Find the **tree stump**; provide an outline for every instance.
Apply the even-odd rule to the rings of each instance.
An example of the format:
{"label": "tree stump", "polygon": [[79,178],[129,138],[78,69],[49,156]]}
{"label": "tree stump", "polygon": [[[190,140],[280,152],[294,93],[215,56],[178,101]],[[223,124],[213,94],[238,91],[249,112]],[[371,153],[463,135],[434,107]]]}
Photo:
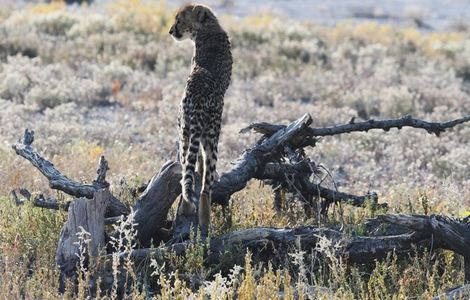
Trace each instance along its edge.
{"label": "tree stump", "polygon": [[77,267],[80,263],[80,257],[83,257],[83,263],[88,264],[91,257],[96,257],[101,249],[105,246],[105,224],[104,217],[107,204],[112,196],[106,188],[95,192],[93,199],[80,198],[73,201],[69,207],[67,220],[62,229],[56,255],[56,263],[61,271],[60,280],[60,289],[62,292],[65,288],[66,279],[70,278],[75,282],[77,279]]}

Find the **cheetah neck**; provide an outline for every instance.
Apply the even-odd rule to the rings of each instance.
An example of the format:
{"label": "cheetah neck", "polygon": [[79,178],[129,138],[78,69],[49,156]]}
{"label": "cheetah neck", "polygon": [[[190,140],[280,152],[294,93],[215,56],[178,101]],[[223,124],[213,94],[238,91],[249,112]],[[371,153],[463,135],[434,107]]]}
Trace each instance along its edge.
{"label": "cheetah neck", "polygon": [[220,28],[212,28],[208,30],[198,32],[194,40],[195,48],[193,60],[193,64],[208,70],[218,70],[226,64],[231,64],[232,61],[231,48],[228,36],[224,30]]}

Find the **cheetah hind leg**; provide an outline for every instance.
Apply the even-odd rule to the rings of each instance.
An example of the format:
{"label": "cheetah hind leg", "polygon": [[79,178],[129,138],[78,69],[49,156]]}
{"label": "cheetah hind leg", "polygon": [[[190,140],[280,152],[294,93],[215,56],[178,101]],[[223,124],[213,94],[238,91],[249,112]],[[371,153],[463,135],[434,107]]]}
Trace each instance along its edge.
{"label": "cheetah hind leg", "polygon": [[181,242],[190,238],[190,234],[192,230],[194,231],[197,227],[197,221],[196,205],[192,202],[185,200],[182,195],[178,209],[178,212],[173,225],[173,238],[169,241],[172,243]]}
{"label": "cheetah hind leg", "polygon": [[196,173],[197,173],[202,177],[204,174],[204,163],[203,150],[202,148],[201,150],[202,146],[199,151],[197,159],[196,169]]}
{"label": "cheetah hind leg", "polygon": [[212,187],[216,174],[217,152],[217,138],[209,139],[206,137],[203,138],[202,145],[204,164],[204,170],[202,186],[201,193],[198,210],[198,216],[199,226],[201,230],[201,234],[203,238],[208,236],[210,228],[211,201]]}
{"label": "cheetah hind leg", "polygon": [[202,192],[201,195],[199,203],[198,216],[199,225],[201,232],[201,236],[204,238],[208,236],[210,224],[211,201],[211,199],[210,194],[206,192]]}
{"label": "cheetah hind leg", "polygon": [[178,211],[177,217],[175,221],[174,228],[173,240],[177,241],[186,239],[190,237],[191,230],[197,230],[197,211],[196,204],[198,201],[194,188],[194,171],[199,148],[199,140],[197,136],[194,135],[190,137],[189,142],[190,147],[186,148],[186,153],[182,153],[185,157],[184,163],[182,166],[182,195]]}
{"label": "cheetah hind leg", "polygon": [[196,199],[193,199],[193,201],[188,201],[181,197],[181,201],[180,205],[178,209],[178,213],[179,215],[190,216],[195,214],[196,212],[196,206],[194,203],[196,202],[192,202]]}

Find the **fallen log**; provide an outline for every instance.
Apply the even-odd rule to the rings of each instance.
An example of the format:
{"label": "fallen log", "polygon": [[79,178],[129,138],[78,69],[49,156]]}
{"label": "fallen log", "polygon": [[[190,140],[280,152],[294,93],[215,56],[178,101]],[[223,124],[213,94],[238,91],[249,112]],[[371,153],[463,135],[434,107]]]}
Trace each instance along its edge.
{"label": "fallen log", "polygon": [[[417,250],[449,249],[465,257],[469,253],[456,246],[450,246],[445,242],[436,241],[437,236],[445,237],[449,234],[456,234],[463,242],[470,233],[470,226],[449,218],[433,216],[383,215],[368,222],[378,224],[392,224],[382,228],[380,235],[364,236],[355,236],[331,229],[308,226],[303,226],[295,228],[270,228],[266,227],[245,229],[233,232],[217,237],[213,237],[210,241],[208,252],[210,253],[206,262],[208,266],[219,265],[223,262],[229,267],[241,263],[247,249],[253,253],[254,261],[270,261],[274,264],[282,265],[288,257],[288,253],[303,250],[310,254],[318,253],[312,257],[321,257],[323,249],[319,245],[328,245],[335,255],[350,264],[373,264],[375,260],[385,259],[390,253],[394,253],[399,257],[405,257]],[[152,257],[163,264],[167,253],[172,252],[177,255],[182,255],[189,249],[194,246],[194,241],[186,241],[156,248],[134,250],[130,255],[138,262]],[[456,228],[460,228],[459,232],[450,233],[449,228]],[[402,232],[397,234],[397,230]]]}
{"label": "fallen log", "polygon": [[464,258],[464,263],[465,281],[470,284],[470,223],[466,222],[459,222],[448,217],[433,215],[429,217],[425,216],[390,215],[385,215],[378,218],[381,219],[380,220],[402,226],[413,230],[420,233],[425,234],[434,238],[435,247],[451,250],[463,256]]}
{"label": "fallen log", "polygon": [[[277,267],[281,267],[288,262],[289,254],[299,250],[304,251],[313,257],[322,257],[323,251],[330,250],[335,253],[337,258],[342,258],[350,264],[373,264],[375,260],[382,260],[390,253],[395,253],[400,257],[406,256],[416,248],[423,249],[431,246],[431,238],[409,233],[396,236],[361,237],[353,237],[332,229],[305,226],[294,228],[253,228],[232,232],[219,237],[212,238],[206,253],[210,253],[205,261],[206,268],[215,268],[215,272],[226,272],[235,265],[241,265],[248,249],[253,255],[252,261],[256,264],[260,262],[270,262]],[[181,256],[194,247],[196,242],[188,240],[183,242],[176,243],[166,246],[155,248],[145,248],[132,250],[131,256],[137,266],[153,257],[161,266],[165,263],[166,257],[173,255]],[[317,246],[323,241],[330,245],[330,249],[322,249]],[[128,257],[128,252],[119,255],[123,258]]]}

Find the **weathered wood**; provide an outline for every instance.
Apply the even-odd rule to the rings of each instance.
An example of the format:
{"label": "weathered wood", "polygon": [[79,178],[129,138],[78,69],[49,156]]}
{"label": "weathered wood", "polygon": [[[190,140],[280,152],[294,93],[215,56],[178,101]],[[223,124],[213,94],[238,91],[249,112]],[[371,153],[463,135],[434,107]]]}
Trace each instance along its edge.
{"label": "weathered wood", "polygon": [[[357,236],[326,228],[321,228],[310,226],[304,226],[293,228],[271,228],[267,227],[246,229],[233,232],[217,237],[213,237],[210,241],[206,263],[210,267],[220,268],[226,271],[236,264],[241,264],[248,248],[252,254],[254,262],[265,262],[269,261],[275,265],[283,265],[291,252],[299,248],[320,260],[324,251],[318,244],[329,244],[329,251],[349,264],[374,264],[376,260],[383,260],[392,252],[399,258],[406,257],[411,253],[415,253],[416,249],[424,251],[424,249],[448,249],[446,245],[436,240],[435,230],[442,230],[433,228],[430,224],[438,220],[437,216],[386,215],[367,221],[371,224],[382,224],[392,222],[389,226],[381,226],[380,234],[367,231],[372,236]],[[131,255],[137,264],[151,256],[161,264],[165,262],[168,252],[172,252],[176,255],[184,255],[187,250],[194,246],[195,241],[185,241],[155,248],[134,250]],[[439,220],[441,225],[457,224],[466,225],[455,221],[446,220]],[[463,233],[467,235],[470,231],[467,227]],[[366,228],[370,226],[365,224]],[[122,254],[123,257],[128,254]]]}
{"label": "weathered wood", "polygon": [[135,221],[137,224],[137,239],[142,245],[147,246],[152,239],[157,244],[165,237],[159,236],[159,230],[165,226],[167,221],[167,215],[170,208],[181,192],[181,186],[180,182],[181,176],[181,167],[179,163],[168,161],[161,169],[150,181],[146,189],[138,199],[134,207],[135,215]]}
{"label": "weathered wood", "polygon": [[[91,199],[96,191],[109,186],[105,179],[106,172],[108,168],[106,160],[102,156],[100,159],[99,166],[97,172],[97,179],[91,184],[85,184],[79,183],[70,179],[55,168],[51,162],[43,158],[38,152],[33,149],[31,145],[34,140],[34,131],[29,131],[27,128],[21,142],[12,145],[12,147],[16,153],[26,159],[44,175],[48,179],[50,187],[64,192],[75,197],[85,197]],[[106,212],[107,216],[116,216],[129,213],[129,211],[127,207],[113,196],[109,202]]]}
{"label": "weathered wood", "polygon": [[388,205],[385,203],[378,204],[378,195],[374,192],[367,193],[366,195],[360,196],[350,194],[330,189],[318,184],[313,183],[305,179],[310,177],[312,165],[311,167],[308,161],[305,160],[295,164],[287,163],[267,163],[264,168],[253,177],[260,180],[274,180],[277,182],[285,182],[288,175],[292,183],[298,185],[299,189],[310,194],[315,197],[325,199],[325,203],[323,205],[323,211],[329,204],[334,203],[343,202],[360,207],[369,203],[378,207],[384,208]]}
{"label": "weathered wood", "polygon": [[[309,253],[315,252],[320,259],[322,250],[317,246],[326,240],[336,246],[330,250],[349,263],[369,264],[386,257],[392,251],[400,257],[416,250],[428,247],[449,249],[463,256],[465,261],[465,280],[470,283],[470,224],[439,216],[402,216],[390,215],[376,218],[365,225],[368,236],[356,236],[332,229],[303,226],[295,228],[253,228],[236,231],[211,239],[206,264],[230,267],[242,263],[246,248],[253,252],[255,261],[271,261],[280,265],[285,263],[289,253],[299,247]],[[377,203],[377,194],[371,193],[364,196],[357,196],[329,189],[310,181],[311,175],[317,172],[315,164],[306,157],[303,147],[316,145],[317,137],[378,129],[388,130],[407,126],[424,129],[431,133],[438,135],[447,129],[470,120],[470,116],[442,123],[428,122],[407,116],[400,119],[358,122],[323,128],[311,128],[312,117],[306,114],[287,126],[275,125],[264,123],[251,125],[247,130],[253,129],[264,135],[254,146],[243,153],[234,167],[220,177],[213,187],[212,202],[227,206],[232,195],[246,187],[247,182],[254,178],[272,184],[277,198],[286,190],[295,193],[307,203],[311,203],[314,197],[325,199],[323,210],[331,203],[344,201],[360,207],[368,201],[377,206],[387,206]],[[92,200],[81,198],[68,203],[68,219],[62,230],[55,260],[61,271],[62,288],[66,278],[76,278],[79,247],[78,234],[82,229],[90,233],[90,252],[86,252],[86,258],[96,256],[105,243],[105,225],[116,222],[116,216],[128,213],[127,207],[109,193],[109,184],[106,180],[108,164],[104,157],[100,157],[96,179],[90,184],[82,184],[70,179],[64,175],[32,148],[35,132],[26,130],[21,142],[12,146],[16,153],[31,162],[49,181],[50,186],[76,197],[94,198]],[[134,206],[138,244],[144,248],[162,241],[167,242],[176,235],[189,232],[190,219],[181,219],[173,225],[173,233],[169,228],[168,211],[181,192],[181,169],[178,162],[167,162],[150,181]],[[173,239],[167,245],[152,249],[135,249],[131,256],[138,262],[151,254],[163,264],[165,252],[173,251],[179,256],[198,241],[180,241]],[[25,198],[34,201],[34,205],[52,209],[61,209],[65,207],[55,201],[33,196],[24,189],[18,192]],[[14,190],[10,196],[19,205],[24,203]],[[384,227],[375,226],[385,222],[392,225]],[[276,206],[281,207],[277,199]]]}
{"label": "weathered wood", "polygon": [[105,188],[109,188],[109,184],[106,180],[106,174],[109,169],[108,163],[104,156],[102,155],[101,154],[99,161],[98,167],[96,172],[97,176],[95,180],[93,181],[93,185],[98,186]]}
{"label": "weathered wood", "polygon": [[48,209],[59,210],[63,210],[67,211],[71,202],[70,201],[63,203],[59,203],[56,199],[52,198],[47,198],[47,199],[41,194],[33,198],[33,205],[37,207]]}
{"label": "weathered wood", "polygon": [[470,299],[470,284],[466,284],[466,285],[461,286],[450,290],[445,292],[444,294],[434,297],[433,300],[457,300]]}
{"label": "weathered wood", "polygon": [[434,237],[434,243],[435,247],[451,250],[463,256],[465,263],[465,281],[470,283],[470,223],[464,222],[459,222],[451,218],[437,215],[425,216],[392,215],[385,215],[379,217],[380,220],[402,226],[413,230],[422,234],[426,234]]}
{"label": "weathered wood", "polygon": [[389,131],[392,128],[400,129],[404,127],[412,127],[426,130],[429,133],[438,136],[446,130],[446,129],[454,127],[459,124],[465,123],[470,121],[470,116],[466,116],[458,119],[444,122],[430,122],[410,117],[410,114],[399,119],[381,120],[371,120],[355,123],[354,122],[347,124],[330,127],[320,128],[311,128],[309,133],[313,136],[328,136],[341,134],[345,133],[365,131],[366,132],[372,129],[381,129],[385,131]]}
{"label": "weathered wood", "polygon": [[[295,228],[253,228],[236,231],[211,239],[209,255],[207,263],[211,265],[217,265],[223,261],[229,268],[235,264],[241,263],[248,248],[253,254],[256,261],[270,261],[275,264],[283,264],[290,253],[299,247],[309,253],[317,251],[321,255],[320,251],[317,246],[321,239],[328,239],[332,245],[336,245],[335,249],[331,249],[338,257],[342,257],[350,263],[369,263],[386,258],[389,253],[394,252],[399,256],[407,254],[414,250],[416,246],[423,249],[431,244],[431,236],[411,233],[405,233],[401,235],[366,237],[351,236],[332,229],[302,226]],[[183,255],[187,249],[193,245],[195,241],[186,241],[166,246],[150,249],[137,249],[132,254],[133,258],[138,261],[145,259],[150,255],[164,264],[165,253],[171,251],[178,255]]]}
{"label": "weathered wood", "polygon": [[58,210],[67,210],[71,202],[60,203],[55,199],[51,197],[45,198],[43,194],[33,196],[27,189],[22,188],[18,190],[19,194],[25,198],[22,200],[18,197],[16,189],[10,192],[10,198],[14,201],[16,205],[24,205],[27,201],[31,201],[34,206],[47,209]]}
{"label": "weathered wood", "polygon": [[300,131],[310,125],[312,121],[310,115],[306,114],[286,127],[278,131],[268,138],[252,148],[245,151],[231,170],[223,174],[213,188],[212,195],[212,201],[219,204],[228,205],[231,195],[243,189],[246,185],[248,181],[252,179],[255,174],[265,165],[282,144],[286,142]]}
{"label": "weathered wood", "polygon": [[[292,168],[290,164],[284,164],[282,168],[278,168],[275,164],[266,164],[275,156],[279,156],[279,150],[291,139],[295,137],[297,133],[308,128],[312,121],[310,115],[306,114],[280,130],[244,153],[235,167],[222,175],[219,181],[215,182],[213,189],[212,202],[226,205],[232,194],[244,188],[249,180],[253,178],[264,179],[275,176],[284,176],[286,169],[297,172],[300,178],[301,172],[310,174],[310,166],[298,164]],[[169,162],[151,180],[143,194],[138,198],[134,208],[137,212],[136,219],[138,226],[138,240],[141,245],[148,245],[151,240],[157,242],[168,235],[166,231],[162,233],[163,225],[167,222],[166,217],[169,209],[181,191],[180,181],[181,177],[178,164]],[[108,168],[107,161],[101,156],[97,173],[97,179],[90,185],[74,182],[62,174],[48,161],[41,157],[31,146],[34,139],[33,133],[27,130],[23,138],[25,142],[13,145],[18,154],[26,158],[43,173],[50,182],[52,187],[63,191],[72,195],[90,197],[98,188],[109,186],[105,179]],[[315,187],[314,195],[321,191],[321,196],[339,201],[343,199],[356,199],[356,196],[339,193],[320,187]],[[126,207],[113,197],[110,202],[111,212],[106,212],[106,217],[111,217],[125,213]],[[177,220],[175,228],[177,233],[181,231],[186,232],[190,228],[192,219],[186,220]],[[61,205],[36,199],[35,203],[39,206],[54,209],[61,209]],[[364,197],[355,202],[360,202]]]}
{"label": "weathered wood", "polygon": [[[348,124],[334,125],[336,126],[315,128],[309,127],[302,131],[299,135],[305,138],[312,137],[330,136],[354,132],[366,132],[373,129],[381,129],[385,131],[389,131],[392,128],[402,129],[404,127],[409,127],[423,129],[429,133],[438,136],[447,129],[463,123],[470,122],[470,116],[466,116],[461,118],[444,122],[431,122],[414,118],[408,115],[401,118],[385,120],[369,120],[355,123],[353,119]],[[253,130],[267,136],[269,136],[281,129],[285,128],[285,126],[263,122],[259,123],[254,123],[240,131],[243,133]]]}
{"label": "weathered wood", "polygon": [[452,218],[436,215],[427,216],[419,215],[383,215],[376,218],[380,221],[394,224],[420,232],[424,232],[428,234],[433,234],[436,238],[436,242],[441,243],[444,248],[457,252],[462,255],[470,254],[470,224],[465,222],[460,222]]}
{"label": "weathered wood", "polygon": [[[178,163],[174,162],[167,162],[157,174],[152,178],[145,191],[139,198],[134,208],[136,212],[136,219],[138,234],[138,240],[141,245],[148,245],[151,239],[155,242],[161,241],[166,235],[159,230],[167,223],[166,217],[168,210],[181,192],[181,169]],[[289,164],[274,164],[268,163],[265,168],[254,174],[253,178],[262,179],[284,178],[285,174],[291,172],[306,171],[310,167],[302,163],[293,165]],[[323,187],[315,185],[311,192],[317,195],[320,191],[320,196],[332,201],[346,201],[358,206],[364,205],[365,201],[374,197],[368,196],[357,196],[334,191]],[[187,223],[188,227],[180,224],[176,234],[186,236],[189,232],[191,219],[187,220],[180,220],[180,223]],[[218,189],[229,189],[230,187],[223,186],[224,181],[215,182],[215,185]]]}
{"label": "weathered wood", "polygon": [[[276,154],[279,147],[285,143],[297,133],[304,128],[308,127],[312,121],[311,116],[305,113],[302,117],[291,123],[285,128],[280,130],[267,139],[258,144],[244,153],[237,163],[234,168],[222,175],[218,181],[213,184],[211,197],[212,203],[215,203],[227,206],[231,195],[243,189],[249,181],[253,178],[254,174],[268,162],[272,155]],[[175,240],[179,240],[188,236],[191,228],[197,228],[197,220],[196,215],[192,216],[188,216],[178,215],[175,228],[174,236]]]}
{"label": "weathered wood", "polygon": [[[90,256],[96,257],[101,249],[105,246],[105,227],[104,216],[107,204],[112,197],[107,189],[103,189],[96,192],[93,199],[80,198],[75,200],[69,205],[68,218],[61,231],[60,238],[56,253],[56,263],[61,272],[61,290],[63,290],[66,278],[76,279],[76,268],[79,261],[80,249],[80,243],[86,250],[85,257],[87,264]],[[79,239],[79,235],[84,231],[88,233],[85,238],[89,239],[89,243]]]}
{"label": "weathered wood", "polygon": [[[40,155],[30,146],[34,138],[34,131],[29,131],[27,130],[24,137],[23,140],[27,140],[28,144],[22,143],[17,143],[12,146],[16,153],[31,162],[48,180],[51,188],[60,190],[73,196],[92,198],[94,193],[98,188],[97,186],[88,184],[82,184],[74,181],[59,172],[52,163],[45,159]],[[28,136],[25,135],[29,132]]]}

